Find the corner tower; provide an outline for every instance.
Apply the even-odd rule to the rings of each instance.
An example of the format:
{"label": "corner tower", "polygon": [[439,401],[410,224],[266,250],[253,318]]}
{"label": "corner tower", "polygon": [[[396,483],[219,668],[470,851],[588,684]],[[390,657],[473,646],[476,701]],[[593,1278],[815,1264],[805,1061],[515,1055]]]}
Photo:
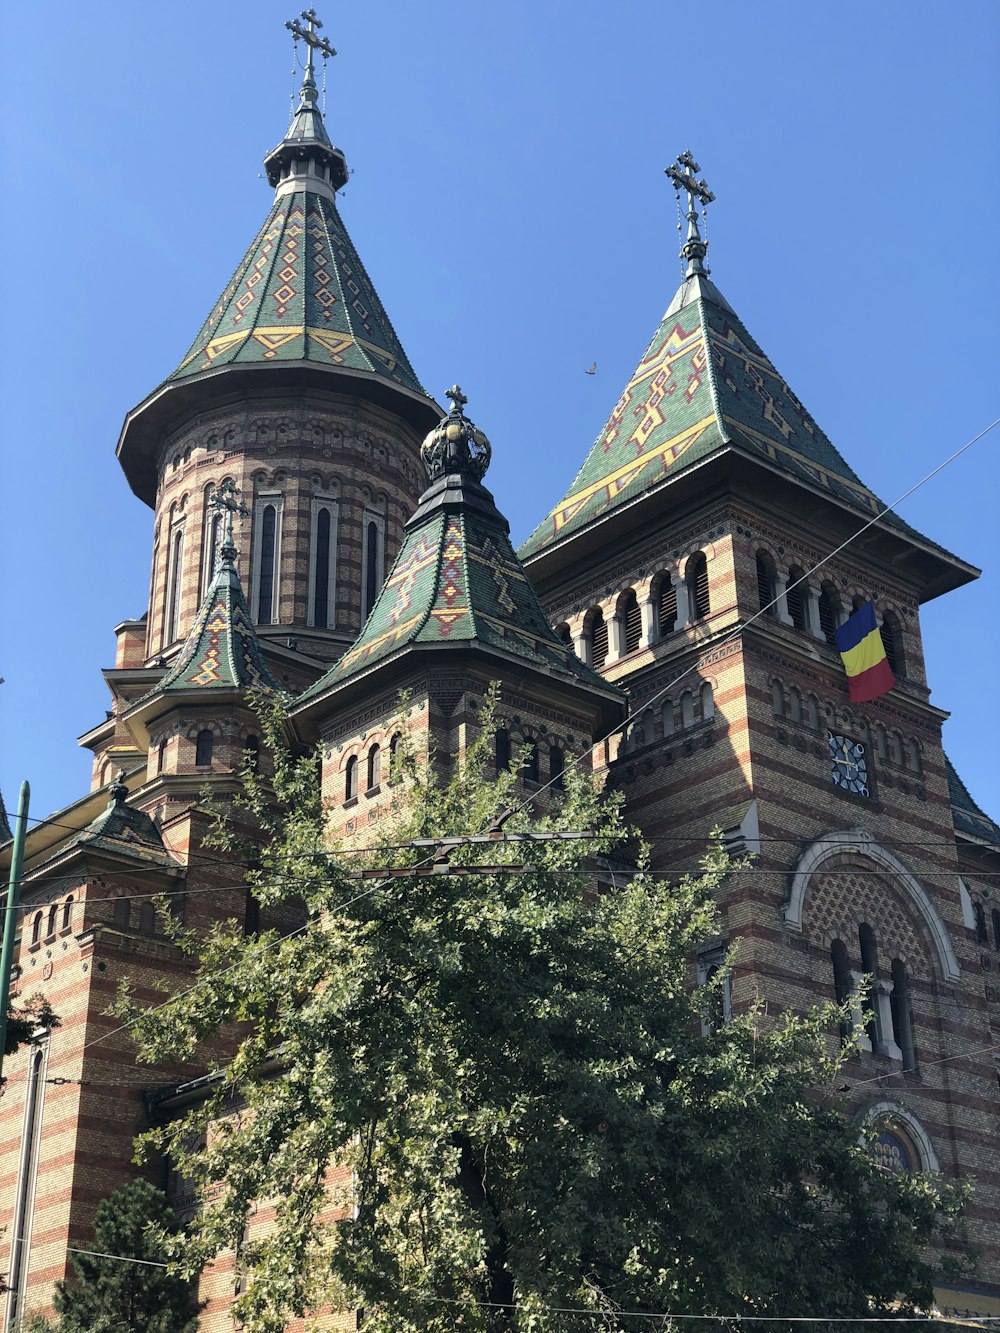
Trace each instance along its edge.
{"label": "corner tower", "polygon": [[275,198],[266,219],[176,370],[127,416],[116,451],[131,488],[156,513],[150,605],[139,652],[147,663],[176,655],[217,568],[222,527],[207,502],[217,486],[231,481],[252,501],[248,533],[243,534],[240,574],[264,649],[292,652],[290,683],[306,683],[356,637],[401,541],[403,524],[421,492],[419,444],[440,411],[423,391],[339,214],[336,196],[348,177],[344,154],[329,138],[317,97],[313,58],[335,55],[314,16],[287,25],[307,49],[307,61],[297,109],[285,137],[263,160]]}

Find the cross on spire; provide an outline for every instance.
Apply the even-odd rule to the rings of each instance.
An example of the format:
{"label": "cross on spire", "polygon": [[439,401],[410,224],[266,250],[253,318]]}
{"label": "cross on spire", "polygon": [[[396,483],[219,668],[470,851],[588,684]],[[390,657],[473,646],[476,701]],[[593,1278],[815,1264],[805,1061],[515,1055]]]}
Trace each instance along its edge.
{"label": "cross on spire", "polygon": [[468,403],[468,399],[463,393],[457,384],[446,390],[445,396],[452,402],[451,415],[463,416],[463,406]]}
{"label": "cross on spire", "polygon": [[708,273],[703,263],[708,247],[707,243],[701,236],[698,226],[697,203],[701,203],[703,212],[715,198],[704,179],[697,179],[701,169],[689,150],[678,155],[675,163],[665,168],[665,172],[671,180],[678,195],[682,189],[686,192],[688,206],[686,216],[688,223],[687,237],[680,253],[688,262],[686,276]]}
{"label": "cross on spire", "polygon": [[306,21],[307,26],[303,27],[297,18],[286,22],[285,27],[291,31],[295,39],[304,41],[308,49],[306,73],[307,79],[312,75],[314,52],[318,51],[325,59],[337,55],[336,51],[327,39],[318,37],[316,32],[324,26],[318,17],[314,8],[301,12],[300,17]]}
{"label": "cross on spire", "polygon": [[234,541],[233,528],[234,515],[249,517],[251,510],[240,497],[241,493],[232,480],[228,478],[213,490],[207,502],[207,507],[224,515],[223,530],[219,546],[219,556],[224,563],[235,561],[237,552]]}

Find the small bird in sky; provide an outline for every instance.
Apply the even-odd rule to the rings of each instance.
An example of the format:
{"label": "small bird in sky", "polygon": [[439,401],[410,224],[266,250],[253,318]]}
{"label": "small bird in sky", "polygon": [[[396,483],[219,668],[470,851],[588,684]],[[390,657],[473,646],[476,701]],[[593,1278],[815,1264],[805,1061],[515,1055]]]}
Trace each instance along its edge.
{"label": "small bird in sky", "polygon": [[593,375],[596,373],[597,365],[595,360],[591,365],[585,372],[585,373],[589,375]]}

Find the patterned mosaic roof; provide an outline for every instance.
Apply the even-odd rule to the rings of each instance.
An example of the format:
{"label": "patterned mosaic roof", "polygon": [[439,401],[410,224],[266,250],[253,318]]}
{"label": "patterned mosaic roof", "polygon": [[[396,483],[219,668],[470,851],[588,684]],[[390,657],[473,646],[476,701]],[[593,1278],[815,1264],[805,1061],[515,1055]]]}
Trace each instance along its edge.
{"label": "patterned mosaic roof", "polygon": [[167,694],[198,689],[234,691],[257,685],[285,694],[262,658],[259,642],[234,563],[224,557],[177,659],[157,685],[133,706],[136,710],[152,699]]}
{"label": "patterned mosaic roof", "polygon": [[1000,826],[982,811],[974,800],[949,759],[945,756],[947,778],[954,825],[957,831],[966,833],[1000,847]]}
{"label": "patterned mosaic roof", "polygon": [[883,508],[876,496],[861,482],[779,374],[714,284],[701,274],[686,279],[668,309],[624,391],[564,498],[528,538],[519,553],[525,559],[602,518],[605,514],[675,476],[694,463],[723,448],[734,448],[761,458],[851,504],[869,517]]}
{"label": "patterned mosaic roof", "polygon": [[228,364],[303,361],[367,372],[420,394],[424,393],[346,230],[333,199],[304,189],[278,193],[271,212],[169,383],[180,381],[197,373]]}
{"label": "patterned mosaic roof", "polygon": [[306,700],[412,645],[476,643],[500,650],[526,663],[551,670],[608,693],[609,684],[578,659],[571,647],[557,638],[511,545],[506,521],[495,508],[489,492],[468,478],[439,504],[427,500],[437,491],[446,495],[448,478],[431,486],[412,521],[400,552],[359,638],[341,659],[300,698]]}

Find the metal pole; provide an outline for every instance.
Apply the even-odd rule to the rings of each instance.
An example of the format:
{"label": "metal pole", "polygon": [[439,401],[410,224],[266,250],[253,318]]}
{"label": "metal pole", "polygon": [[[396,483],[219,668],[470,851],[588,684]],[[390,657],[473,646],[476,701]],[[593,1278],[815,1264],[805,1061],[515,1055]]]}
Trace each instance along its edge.
{"label": "metal pole", "polygon": [[0,1087],[2,1087],[2,1073],[7,1030],[7,1018],[10,1001],[9,992],[13,961],[14,945],[17,927],[17,911],[20,900],[20,884],[27,824],[27,818],[30,790],[29,781],[23,781],[20,788],[18,810],[15,822],[12,855],[4,914],[3,944],[0,956]]}

